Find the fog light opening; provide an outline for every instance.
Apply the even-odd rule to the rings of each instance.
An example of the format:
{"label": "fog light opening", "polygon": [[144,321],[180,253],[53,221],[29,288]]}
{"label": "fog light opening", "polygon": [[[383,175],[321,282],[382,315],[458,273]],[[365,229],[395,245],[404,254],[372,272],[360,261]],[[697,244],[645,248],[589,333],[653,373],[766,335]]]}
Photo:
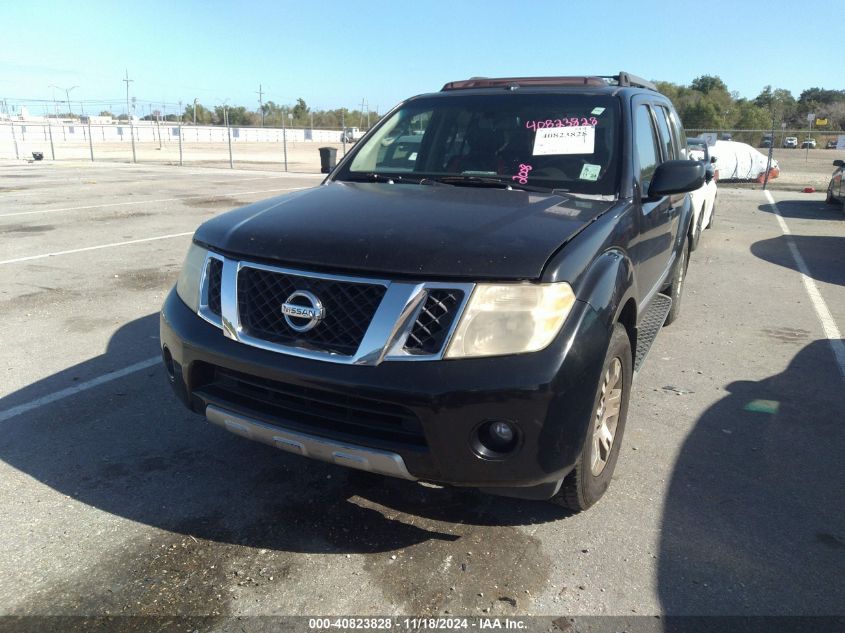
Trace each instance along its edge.
{"label": "fog light opening", "polygon": [[514,423],[501,420],[483,422],[474,432],[471,441],[473,450],[481,457],[489,459],[501,459],[507,457],[515,451],[519,443],[519,433],[518,428]]}
{"label": "fog light opening", "polygon": [[164,346],[162,353],[163,363],[167,372],[170,381],[175,383],[175,369],[173,359],[171,354],[168,348]]}

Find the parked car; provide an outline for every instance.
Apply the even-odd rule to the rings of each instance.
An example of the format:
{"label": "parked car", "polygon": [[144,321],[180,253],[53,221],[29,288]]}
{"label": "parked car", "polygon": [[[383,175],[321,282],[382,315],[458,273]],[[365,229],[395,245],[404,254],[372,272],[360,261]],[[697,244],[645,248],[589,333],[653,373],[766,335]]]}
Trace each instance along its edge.
{"label": "parked car", "polygon": [[708,146],[705,140],[700,138],[688,138],[687,143],[689,150],[689,157],[694,160],[698,160],[702,162],[705,168],[705,180],[700,188],[690,193],[693,206],[693,231],[690,242],[690,250],[695,250],[698,246],[702,230],[710,228],[713,223],[717,194],[717,184],[718,177],[715,168],[716,157],[711,157]]}
{"label": "parked car", "polygon": [[764,135],[762,139],[761,140],[759,147],[764,148],[768,148],[772,147],[773,143],[773,139],[772,139],[771,135]]}
{"label": "parked car", "polygon": [[777,178],[779,174],[779,163],[773,158],[769,164],[769,157],[746,143],[731,141],[718,141],[709,148],[715,160],[714,166],[720,182],[729,181],[748,181],[755,180],[762,183],[765,178],[767,171],[770,179]]}
{"label": "parked car", "polygon": [[829,140],[828,140],[825,146],[826,149],[836,149],[837,145],[837,139],[831,139]]}
{"label": "parked car", "polygon": [[[595,77],[477,79],[447,83],[440,92],[414,97],[400,104],[360,140],[319,187],[245,206],[207,221],[195,233],[176,287],[168,296],[161,311],[161,350],[171,385],[185,406],[233,433],[308,457],[404,479],[476,487],[494,494],[551,501],[579,511],[597,502],[609,485],[620,451],[633,377],[662,326],[678,318],[687,268],[693,214],[689,193],[701,187],[706,174],[703,163],[686,159],[685,133],[670,100],[645,81],[622,72],[611,80]],[[384,164],[385,138],[406,139],[417,128],[424,131],[412,170]]]}
{"label": "parked car", "polygon": [[782,144],[783,148],[787,148],[794,149],[798,147],[798,141],[797,137],[791,136],[789,137],[785,137]]}
{"label": "parked car", "polygon": [[816,140],[812,138],[808,138],[804,140],[803,140],[801,144],[801,148],[804,149],[815,149],[817,144],[816,145]]}
{"label": "parked car", "polygon": [[845,178],[842,177],[845,172],[845,161],[837,159],[832,162],[836,168],[831,177],[827,190],[826,202],[829,204],[839,204],[845,206]]}

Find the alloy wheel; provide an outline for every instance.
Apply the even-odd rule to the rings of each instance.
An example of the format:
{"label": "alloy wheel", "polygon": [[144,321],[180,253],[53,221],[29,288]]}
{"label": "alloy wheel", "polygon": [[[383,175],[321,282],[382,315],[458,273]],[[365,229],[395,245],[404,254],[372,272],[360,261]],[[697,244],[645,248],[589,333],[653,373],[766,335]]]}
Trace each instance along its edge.
{"label": "alloy wheel", "polygon": [[606,466],[610,458],[618,424],[622,398],[622,364],[619,358],[615,356],[606,370],[603,380],[601,394],[595,417],[591,471],[593,476],[599,476]]}

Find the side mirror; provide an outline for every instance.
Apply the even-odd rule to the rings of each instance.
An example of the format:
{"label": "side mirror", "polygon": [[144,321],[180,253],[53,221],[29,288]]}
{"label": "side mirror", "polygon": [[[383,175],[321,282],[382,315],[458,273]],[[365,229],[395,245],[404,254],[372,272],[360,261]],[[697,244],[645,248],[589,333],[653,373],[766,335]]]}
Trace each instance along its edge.
{"label": "side mirror", "polygon": [[704,184],[705,172],[704,162],[685,160],[669,160],[658,166],[651,181],[648,191],[648,198],[652,199],[674,194],[684,193],[698,189]]}
{"label": "side mirror", "polygon": [[717,157],[713,156],[710,159],[710,163],[713,164],[715,164],[717,161]]}
{"label": "side mirror", "polygon": [[845,166],[845,161],[841,160],[842,159],[838,159],[833,161],[833,165],[837,167],[841,167]]}

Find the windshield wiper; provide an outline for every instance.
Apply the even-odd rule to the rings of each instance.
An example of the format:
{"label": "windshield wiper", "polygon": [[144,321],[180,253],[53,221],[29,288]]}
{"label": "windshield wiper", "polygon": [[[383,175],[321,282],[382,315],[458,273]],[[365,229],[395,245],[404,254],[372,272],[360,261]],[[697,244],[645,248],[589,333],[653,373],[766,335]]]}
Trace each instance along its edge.
{"label": "windshield wiper", "polygon": [[392,184],[398,182],[402,182],[403,178],[399,175],[389,176],[382,174],[372,172],[370,173],[351,173],[347,175],[346,179],[359,182],[383,182]]}
{"label": "windshield wiper", "polygon": [[548,187],[536,185],[522,184],[515,181],[502,180],[501,178],[477,176],[464,174],[462,175],[452,175],[433,178],[439,182],[459,186],[496,187],[509,190],[520,190],[532,192],[551,193],[556,193],[566,190],[555,189]]}
{"label": "windshield wiper", "polygon": [[498,178],[469,175],[449,175],[447,176],[441,176],[430,179],[437,182],[461,186],[498,187],[507,189],[512,188],[512,184]]}
{"label": "windshield wiper", "polygon": [[344,180],[360,182],[381,182],[391,184],[412,184],[435,185],[445,184],[433,179],[425,177],[408,177],[400,175],[389,175],[372,172],[370,173],[363,173],[349,174]]}

